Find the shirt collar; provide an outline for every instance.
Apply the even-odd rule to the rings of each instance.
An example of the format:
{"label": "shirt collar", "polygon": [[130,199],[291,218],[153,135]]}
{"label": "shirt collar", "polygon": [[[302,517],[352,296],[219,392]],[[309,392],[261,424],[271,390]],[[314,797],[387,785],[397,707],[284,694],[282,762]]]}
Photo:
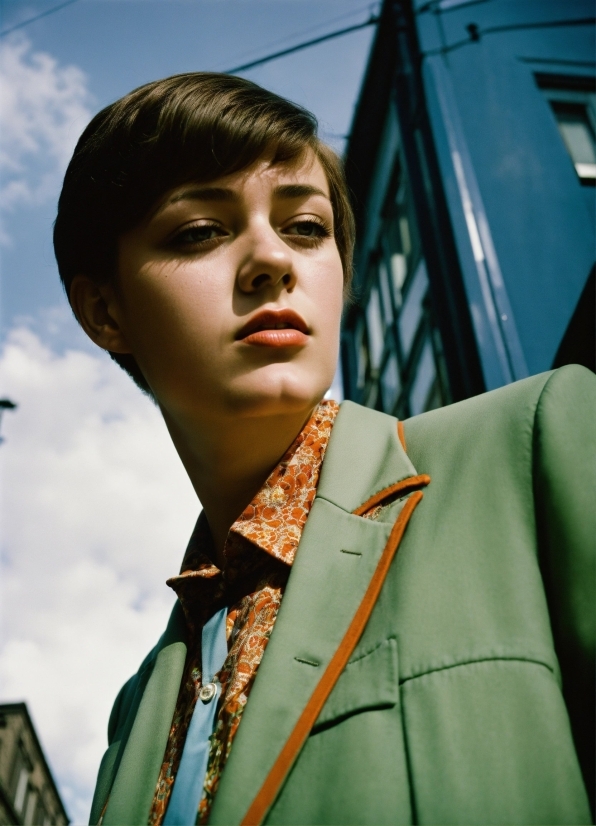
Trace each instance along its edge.
{"label": "shirt collar", "polygon": [[292,565],[305,523],[315,497],[322,464],[334,421],[339,409],[335,401],[322,401],[309,420],[254,498],[232,526],[229,532],[243,536],[262,550],[288,565]]}
{"label": "shirt collar", "polygon": [[[339,406],[334,400],[322,401],[253,499],[230,528],[224,551],[226,562],[225,579],[251,562],[247,558],[255,547],[288,566],[292,565],[305,523],[316,494],[322,463]],[[206,580],[221,579],[222,572],[212,561],[212,539],[204,511],[200,516],[190,540],[179,575],[168,580],[167,584],[179,593],[184,580],[200,578]]]}

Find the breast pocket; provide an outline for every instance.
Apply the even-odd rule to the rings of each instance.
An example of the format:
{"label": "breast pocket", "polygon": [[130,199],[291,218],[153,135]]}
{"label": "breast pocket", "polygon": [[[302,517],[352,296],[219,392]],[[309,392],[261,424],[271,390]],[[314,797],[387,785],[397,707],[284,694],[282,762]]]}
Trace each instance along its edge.
{"label": "breast pocket", "polygon": [[399,695],[397,647],[396,639],[387,639],[369,650],[358,654],[349,661],[322,710],[313,729],[313,733],[328,725],[360,712],[376,709],[391,708],[397,704]]}
{"label": "breast pocket", "polygon": [[413,823],[399,699],[398,676],[398,656],[396,640],[388,639],[364,649],[355,655],[345,668],[324,707],[267,819],[267,823],[277,826],[327,826],[341,824],[362,824],[378,826]]}

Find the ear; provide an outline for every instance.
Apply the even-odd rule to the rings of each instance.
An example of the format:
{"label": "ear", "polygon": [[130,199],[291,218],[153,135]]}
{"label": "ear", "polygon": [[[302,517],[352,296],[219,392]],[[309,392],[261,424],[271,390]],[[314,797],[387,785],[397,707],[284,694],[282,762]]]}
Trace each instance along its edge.
{"label": "ear", "polygon": [[69,296],[71,305],[79,322],[90,339],[101,348],[116,353],[130,353],[131,349],[128,345],[126,338],[116,318],[117,303],[113,287],[108,284],[99,285],[86,275],[76,275],[71,284]]}

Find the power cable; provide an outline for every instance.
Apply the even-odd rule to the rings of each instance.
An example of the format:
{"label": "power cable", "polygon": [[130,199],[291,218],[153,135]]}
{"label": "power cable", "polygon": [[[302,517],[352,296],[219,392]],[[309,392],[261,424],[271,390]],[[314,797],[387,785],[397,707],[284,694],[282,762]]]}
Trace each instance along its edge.
{"label": "power cable", "polygon": [[262,45],[258,50],[253,49],[237,56],[238,59],[249,59],[254,53],[266,49],[272,49],[294,40],[299,37],[305,36],[319,30],[346,19],[360,14],[367,10],[371,15],[377,13],[373,10],[379,8],[380,2],[370,3],[370,2],[358,9],[353,10],[303,30],[296,32],[284,37]]}
{"label": "power cable", "polygon": [[510,31],[533,29],[566,27],[588,25],[593,25],[596,21],[595,17],[550,21],[544,21],[515,24],[502,25],[483,28],[474,23],[470,23],[466,27],[469,37],[446,46],[430,50],[424,53],[424,57],[439,54],[446,54],[474,42],[480,41],[481,37],[485,35]]}
{"label": "power cable", "polygon": [[436,14],[444,14],[453,11],[460,11],[463,9],[467,9],[471,6],[487,2],[492,2],[495,0],[460,0],[455,2],[447,0],[430,0],[416,9],[415,14],[418,15],[430,11]]}
{"label": "power cable", "polygon": [[7,29],[0,31],[0,37],[3,37],[38,20],[48,16],[66,7],[78,2],[80,0],[67,0],[59,4],[19,23]]}
{"label": "power cable", "polygon": [[302,43],[290,48],[282,50],[253,61],[235,67],[226,71],[225,74],[232,74],[250,69],[279,58],[343,35],[356,31],[377,23],[380,18],[372,14],[367,21],[336,31]]}

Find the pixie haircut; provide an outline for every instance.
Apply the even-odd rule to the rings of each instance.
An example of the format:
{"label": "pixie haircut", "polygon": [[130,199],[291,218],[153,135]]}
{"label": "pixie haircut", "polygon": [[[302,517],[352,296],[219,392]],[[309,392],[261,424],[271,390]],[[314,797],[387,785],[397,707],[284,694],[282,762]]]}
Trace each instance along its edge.
{"label": "pixie haircut", "polygon": [[[272,156],[272,164],[297,161],[310,149],[321,163],[328,182],[334,218],[335,238],[343,268],[346,292],[351,282],[354,222],[341,163],[336,154],[317,137],[317,119],[305,109],[243,78],[222,74],[197,72],[177,75],[142,86],[99,112],[91,121],[80,138],[66,172],[54,228],[54,247],[60,276],[68,297],[74,276],[84,273],[99,284],[111,281],[117,274],[119,237],[139,224],[166,192],[189,181],[206,182],[248,168],[265,154]],[[152,393],[132,354],[109,353],[145,392]]]}

